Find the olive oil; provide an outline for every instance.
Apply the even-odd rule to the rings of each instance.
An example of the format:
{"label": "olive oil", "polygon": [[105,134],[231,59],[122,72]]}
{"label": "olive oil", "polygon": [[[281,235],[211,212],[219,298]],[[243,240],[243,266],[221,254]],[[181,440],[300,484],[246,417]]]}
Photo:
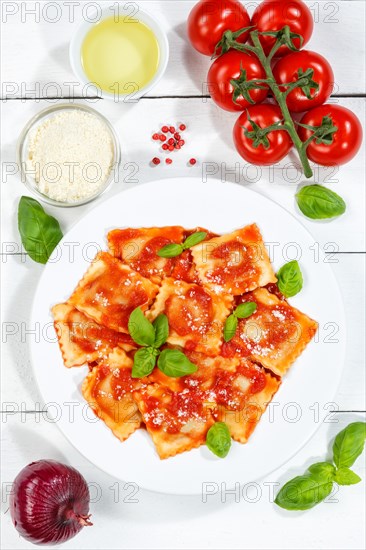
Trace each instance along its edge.
{"label": "olive oil", "polygon": [[123,95],[132,94],[144,88],[154,77],[158,69],[160,54],[159,45],[156,37],[150,27],[138,20],[129,20],[123,17],[116,18],[112,16],[97,23],[87,34],[81,47],[81,59],[84,71],[90,81],[96,84],[103,90],[113,94]]}

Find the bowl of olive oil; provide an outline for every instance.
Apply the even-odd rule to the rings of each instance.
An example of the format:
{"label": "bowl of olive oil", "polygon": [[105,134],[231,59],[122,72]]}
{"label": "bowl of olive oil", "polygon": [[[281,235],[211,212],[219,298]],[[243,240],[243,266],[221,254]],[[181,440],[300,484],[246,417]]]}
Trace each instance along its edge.
{"label": "bowl of olive oil", "polygon": [[[70,44],[70,61],[74,73],[81,83],[88,87],[92,84],[97,90],[99,96],[116,101],[134,101],[149,92],[162,77],[167,67],[169,56],[169,45],[167,37],[159,21],[135,4],[122,5],[115,3],[96,14],[96,22],[83,21],[77,30]],[[133,13],[130,6],[134,7]]]}

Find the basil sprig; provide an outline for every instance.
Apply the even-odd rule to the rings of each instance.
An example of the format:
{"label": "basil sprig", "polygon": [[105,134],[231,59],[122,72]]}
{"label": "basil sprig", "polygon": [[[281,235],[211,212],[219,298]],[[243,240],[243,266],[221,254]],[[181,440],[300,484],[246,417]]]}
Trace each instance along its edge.
{"label": "basil sprig", "polygon": [[357,458],[363,452],[366,435],[366,423],[358,422],[357,422],[351,424],[339,433],[335,439],[333,446],[333,452],[334,462],[337,468],[348,467],[352,466]]}
{"label": "basil sprig", "polygon": [[179,377],[188,375],[192,374],[197,371],[197,367],[192,363],[189,360],[182,352],[176,349],[164,349],[160,354],[158,360],[158,368],[166,375],[172,377]]}
{"label": "basil sprig", "polygon": [[47,214],[40,203],[31,197],[22,196],[19,202],[18,211],[18,227],[22,243],[26,251],[33,260],[38,263],[46,264],[55,248],[63,236],[59,223],[55,218]]}
{"label": "basil sprig", "polygon": [[229,430],[227,425],[223,422],[217,422],[211,426],[207,433],[206,438],[206,444],[212,453],[221,458],[225,458],[229,452],[231,445],[231,438]]}
{"label": "basil sprig", "polygon": [[166,343],[169,333],[168,317],[164,314],[159,315],[152,324],[146,317],[139,306],[131,314],[129,318],[128,327],[129,332],[133,340],[139,345],[143,347],[136,352],[134,356],[134,362],[131,374],[132,378],[141,378],[150,375],[156,364],[161,371],[168,376],[175,377],[179,377],[189,375],[197,371],[197,366],[190,362],[182,351],[175,349],[166,349],[162,351],[159,348]]}
{"label": "basil sprig", "polygon": [[257,304],[254,302],[246,302],[239,305],[235,310],[226,320],[224,327],[224,338],[225,342],[229,342],[234,336],[236,332],[238,324],[238,319],[242,319],[250,317],[257,309]]}
{"label": "basil sprig", "polygon": [[296,195],[297,204],[302,213],[309,218],[314,220],[321,219],[328,219],[340,216],[346,211],[346,205],[343,199],[339,195],[325,187],[317,184],[302,187]]}
{"label": "basil sprig", "polygon": [[300,267],[297,261],[293,260],[281,267],[277,274],[278,281],[277,284],[280,291],[285,297],[289,298],[294,296],[300,292],[303,286],[303,279]]}
{"label": "basil sprig", "polygon": [[182,254],[184,250],[187,250],[203,241],[207,236],[207,232],[195,232],[188,237],[182,244],[176,243],[172,243],[165,246],[160,249],[157,253],[157,255],[163,258],[173,258],[178,256]]}
{"label": "basil sprig", "polygon": [[340,485],[352,485],[360,482],[361,478],[354,472],[349,467],[353,465],[358,456],[363,452],[366,436],[366,423],[362,422],[356,422],[350,424],[336,436],[333,446],[333,459],[334,465],[330,462],[321,462],[313,464],[308,468],[308,472],[301,476],[296,477],[285,484],[276,496],[275,503],[282,508],[289,510],[308,510],[325,499],[331,492],[333,487],[333,483]]}

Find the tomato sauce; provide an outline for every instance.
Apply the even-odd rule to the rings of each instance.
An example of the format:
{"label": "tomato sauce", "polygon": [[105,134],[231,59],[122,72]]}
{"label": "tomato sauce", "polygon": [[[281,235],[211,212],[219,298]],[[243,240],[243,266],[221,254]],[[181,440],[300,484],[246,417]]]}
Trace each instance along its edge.
{"label": "tomato sauce", "polygon": [[173,260],[159,257],[157,254],[161,248],[173,242],[169,239],[161,236],[148,240],[138,255],[128,264],[134,269],[147,278],[154,274],[158,274],[161,276],[169,276],[173,266]]}
{"label": "tomato sauce", "polygon": [[246,245],[238,240],[234,240],[225,242],[215,248],[210,255],[214,260],[219,260],[220,264],[209,271],[206,275],[209,280],[224,287],[242,288],[243,292],[257,282],[260,271],[258,267],[256,258],[258,253],[257,250],[253,250],[250,245]]}
{"label": "tomato sauce", "polygon": [[247,293],[237,300],[237,304],[252,301],[257,303],[257,309],[249,318],[239,320],[238,329],[233,339],[229,342],[222,345],[222,354],[226,357],[232,357],[236,353],[244,357],[253,357],[263,355],[274,355],[281,347],[285,343],[295,343],[301,334],[300,327],[296,317],[296,312],[288,304],[285,300],[271,304],[265,304],[255,298],[255,294],[251,293]]}
{"label": "tomato sauce", "polygon": [[178,335],[183,336],[193,335],[194,332],[199,337],[207,333],[214,318],[214,312],[213,301],[210,295],[206,292],[204,288],[197,285],[191,285],[188,289],[183,291],[180,295],[173,294],[168,298],[165,304],[165,312],[168,317],[170,328],[175,331]]}
{"label": "tomato sauce", "polygon": [[175,279],[184,281],[188,283],[194,283],[199,284],[199,279],[198,274],[194,266],[192,255],[190,250],[185,250],[182,254],[174,259],[173,268],[171,276]]}

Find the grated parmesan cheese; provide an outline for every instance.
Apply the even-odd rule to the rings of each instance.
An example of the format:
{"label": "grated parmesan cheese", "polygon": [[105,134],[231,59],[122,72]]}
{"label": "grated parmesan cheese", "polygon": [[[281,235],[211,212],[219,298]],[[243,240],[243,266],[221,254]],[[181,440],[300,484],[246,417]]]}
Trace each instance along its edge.
{"label": "grated parmesan cheese", "polygon": [[30,136],[28,152],[27,169],[34,174],[36,184],[40,192],[56,201],[71,203],[80,201],[96,195],[104,186],[111,172],[114,160],[114,154],[113,141],[108,127],[97,116],[79,109],[66,110],[51,116],[43,121]]}

